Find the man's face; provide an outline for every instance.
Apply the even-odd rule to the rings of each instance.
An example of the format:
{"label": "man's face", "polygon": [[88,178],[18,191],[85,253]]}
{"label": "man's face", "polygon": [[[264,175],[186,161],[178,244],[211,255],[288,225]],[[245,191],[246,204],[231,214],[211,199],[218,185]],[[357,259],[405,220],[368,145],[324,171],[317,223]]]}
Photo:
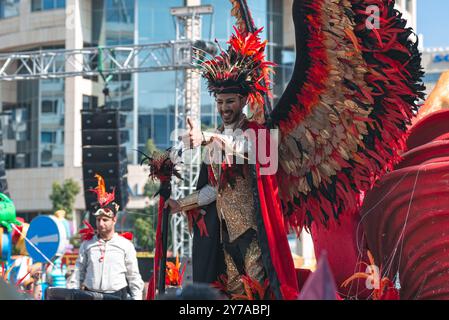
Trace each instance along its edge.
{"label": "man's face", "polygon": [[96,221],[97,229],[100,235],[106,235],[114,231],[116,221],[116,217],[112,218],[102,215],[96,217]]}
{"label": "man's face", "polygon": [[229,125],[237,121],[240,116],[245,105],[246,99],[242,95],[234,93],[226,93],[222,94],[217,94],[216,97],[217,109],[225,125]]}

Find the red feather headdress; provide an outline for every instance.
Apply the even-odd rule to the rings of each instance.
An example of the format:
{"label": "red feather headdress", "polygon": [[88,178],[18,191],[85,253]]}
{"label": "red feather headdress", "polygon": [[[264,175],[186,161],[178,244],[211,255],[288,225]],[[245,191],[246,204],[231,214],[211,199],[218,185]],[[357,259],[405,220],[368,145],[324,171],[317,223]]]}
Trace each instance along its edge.
{"label": "red feather headdress", "polygon": [[97,196],[97,200],[100,207],[100,209],[111,209],[109,210],[105,210],[107,211],[111,211],[115,214],[117,213],[118,209],[118,205],[114,202],[115,198],[115,188],[112,189],[114,190],[110,193],[106,192],[106,188],[104,179],[101,175],[97,174],[95,174],[95,178],[96,178],[98,183],[97,187],[93,189],[89,189],[89,191],[94,192]]}
{"label": "red feather headdress", "polygon": [[248,97],[249,104],[251,112],[256,116],[263,115],[264,99],[265,94],[270,95],[270,72],[273,72],[272,68],[275,64],[265,60],[265,49],[267,41],[262,42],[259,36],[263,28],[259,29],[253,33],[247,32],[243,33],[234,27],[235,32],[228,42],[229,46],[226,51],[221,49],[221,53],[212,59],[204,62],[201,59],[202,51],[197,50],[198,55],[198,59],[201,63],[202,75],[208,82],[208,91],[215,94],[224,93],[238,93]]}

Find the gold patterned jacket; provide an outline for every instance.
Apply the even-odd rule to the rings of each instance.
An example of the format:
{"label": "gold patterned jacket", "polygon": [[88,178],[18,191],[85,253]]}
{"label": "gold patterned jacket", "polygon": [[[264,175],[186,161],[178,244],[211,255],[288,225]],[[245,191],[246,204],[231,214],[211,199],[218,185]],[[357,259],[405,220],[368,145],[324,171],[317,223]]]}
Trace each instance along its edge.
{"label": "gold patterned jacket", "polygon": [[[214,175],[208,179],[217,182],[218,189],[216,203],[218,216],[221,224],[225,220],[229,236],[229,241],[232,242],[249,229],[257,230],[256,224],[254,202],[251,181],[249,175],[249,169],[248,164],[237,164],[234,162],[229,170],[234,170],[233,179],[232,183],[227,179],[222,179],[223,171],[222,166],[217,163],[212,163],[210,166],[209,175]],[[236,124],[234,130],[238,129],[245,130],[248,119],[243,115]],[[218,130],[219,134],[224,131],[224,126],[221,126]],[[217,148],[212,151],[217,152]]]}

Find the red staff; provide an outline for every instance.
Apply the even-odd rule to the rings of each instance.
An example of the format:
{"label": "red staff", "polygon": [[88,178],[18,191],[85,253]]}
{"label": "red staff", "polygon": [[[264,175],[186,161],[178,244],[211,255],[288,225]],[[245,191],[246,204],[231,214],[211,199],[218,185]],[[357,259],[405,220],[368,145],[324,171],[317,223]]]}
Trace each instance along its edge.
{"label": "red staff", "polygon": [[158,278],[158,288],[159,294],[165,294],[165,280],[168,236],[168,217],[170,212],[170,208],[164,208],[165,201],[169,199],[172,191],[171,186],[171,179],[173,175],[182,180],[181,176],[176,168],[177,163],[173,159],[176,157],[181,155],[181,150],[174,153],[172,148],[171,148],[162,153],[154,152],[151,157],[139,151],[144,157],[141,163],[141,165],[147,161],[150,168],[150,173],[149,177],[155,180],[159,180],[161,184],[159,189],[155,196],[160,195],[158,211],[158,223],[156,233],[156,239],[153,274],[150,280],[147,295],[147,300],[153,300],[155,297],[156,282]]}

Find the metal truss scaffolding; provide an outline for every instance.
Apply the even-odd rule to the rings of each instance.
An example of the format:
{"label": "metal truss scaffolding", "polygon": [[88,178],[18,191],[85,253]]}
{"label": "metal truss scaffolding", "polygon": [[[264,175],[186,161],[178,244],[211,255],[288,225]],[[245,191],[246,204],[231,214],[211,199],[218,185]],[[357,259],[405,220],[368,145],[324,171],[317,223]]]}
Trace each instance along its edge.
{"label": "metal truss scaffolding", "polygon": [[69,50],[47,50],[5,54],[0,54],[0,80],[8,81],[34,79],[59,78],[82,76],[95,76],[101,73],[110,74],[182,70],[192,68],[191,61],[193,41],[187,40],[182,40],[163,43],[143,45],[100,47]]}

